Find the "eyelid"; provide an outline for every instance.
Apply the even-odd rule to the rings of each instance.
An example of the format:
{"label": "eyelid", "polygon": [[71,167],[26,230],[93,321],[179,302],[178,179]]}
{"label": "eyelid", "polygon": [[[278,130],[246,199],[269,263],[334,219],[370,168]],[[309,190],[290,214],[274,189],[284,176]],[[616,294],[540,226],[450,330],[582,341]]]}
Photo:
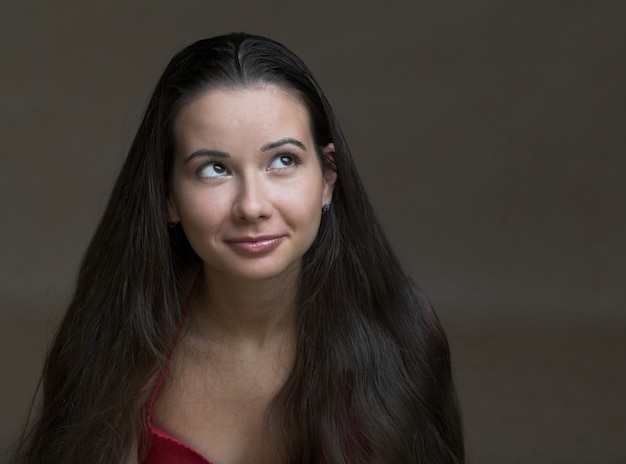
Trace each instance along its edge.
{"label": "eyelid", "polygon": [[[199,165],[195,171],[195,172],[198,177],[202,179],[214,179],[218,178],[223,177],[229,174],[229,170],[222,162],[214,160],[208,160]],[[202,175],[202,171],[211,166],[219,165],[225,171],[217,175],[211,176]]]}
{"label": "eyelid", "polygon": [[[231,174],[230,168],[227,165],[221,158],[217,159],[211,156],[205,157],[194,170],[195,175],[200,179],[211,180],[222,178]],[[293,168],[303,163],[301,157],[290,151],[279,151],[281,152],[274,153],[269,162],[268,169],[273,170],[285,170]],[[203,171],[212,166],[219,166],[224,169],[224,172],[217,175],[202,175]],[[291,164],[288,165],[272,167],[275,162],[284,157],[285,157],[291,160]]]}
{"label": "eyelid", "polygon": [[292,161],[292,165],[280,167],[274,169],[288,169],[301,164],[302,162],[300,158],[296,155],[290,152],[281,152],[274,155],[271,159],[269,165],[270,167],[275,161],[284,157],[288,158]]}

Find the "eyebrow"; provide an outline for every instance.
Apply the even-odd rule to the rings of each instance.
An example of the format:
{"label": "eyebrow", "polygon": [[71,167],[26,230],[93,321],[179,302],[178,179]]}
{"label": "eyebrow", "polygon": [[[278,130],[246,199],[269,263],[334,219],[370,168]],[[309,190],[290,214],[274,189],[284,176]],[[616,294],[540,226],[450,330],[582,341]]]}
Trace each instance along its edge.
{"label": "eyebrow", "polygon": [[[229,153],[217,150],[211,149],[198,149],[191,153],[183,162],[186,163],[197,157],[203,157],[212,156],[222,158],[226,158],[231,157]],[[298,140],[293,138],[287,137],[274,142],[268,143],[261,147],[261,151],[264,152],[284,145],[291,144],[296,146],[306,151],[306,147],[303,143]]]}
{"label": "eyebrow", "polygon": [[291,144],[296,146],[302,149],[302,150],[306,150],[306,146],[298,140],[293,138],[287,137],[271,143],[265,144],[261,149],[262,152],[264,152],[287,144]]}
{"label": "eyebrow", "polygon": [[202,157],[211,156],[223,158],[227,158],[231,156],[227,153],[222,151],[209,149],[198,149],[190,154],[183,162],[186,163],[197,157]]}

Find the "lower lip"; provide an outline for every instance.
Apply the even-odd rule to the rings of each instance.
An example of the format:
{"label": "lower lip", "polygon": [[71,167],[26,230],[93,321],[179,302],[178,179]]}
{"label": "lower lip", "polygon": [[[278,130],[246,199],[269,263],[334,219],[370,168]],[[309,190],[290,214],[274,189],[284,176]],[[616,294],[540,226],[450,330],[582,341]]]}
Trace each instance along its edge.
{"label": "lower lip", "polygon": [[254,241],[236,241],[228,242],[230,246],[240,253],[251,254],[264,253],[272,250],[276,248],[282,241],[283,237],[279,237],[270,239]]}

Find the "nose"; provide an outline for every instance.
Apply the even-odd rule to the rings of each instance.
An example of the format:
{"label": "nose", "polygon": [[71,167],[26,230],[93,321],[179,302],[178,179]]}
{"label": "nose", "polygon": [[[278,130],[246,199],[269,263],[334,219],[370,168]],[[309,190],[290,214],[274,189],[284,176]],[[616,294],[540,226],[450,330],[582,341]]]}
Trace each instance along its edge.
{"label": "nose", "polygon": [[251,176],[244,179],[240,179],[236,196],[232,208],[233,217],[237,220],[244,220],[248,222],[254,223],[270,217],[273,211],[273,206],[268,194],[269,193],[267,187],[262,180],[254,176]]}

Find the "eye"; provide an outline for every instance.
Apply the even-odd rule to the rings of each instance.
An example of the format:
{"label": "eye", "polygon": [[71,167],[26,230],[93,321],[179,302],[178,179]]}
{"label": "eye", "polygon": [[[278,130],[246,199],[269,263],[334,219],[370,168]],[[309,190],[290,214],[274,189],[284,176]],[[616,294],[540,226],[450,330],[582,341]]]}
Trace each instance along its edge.
{"label": "eye", "polygon": [[219,163],[211,162],[207,164],[202,166],[197,172],[200,177],[205,178],[212,178],[224,176],[227,172],[226,167]]}
{"label": "eye", "polygon": [[295,156],[288,154],[282,154],[275,157],[270,164],[270,169],[282,169],[289,168],[297,164],[298,164],[298,160]]}

